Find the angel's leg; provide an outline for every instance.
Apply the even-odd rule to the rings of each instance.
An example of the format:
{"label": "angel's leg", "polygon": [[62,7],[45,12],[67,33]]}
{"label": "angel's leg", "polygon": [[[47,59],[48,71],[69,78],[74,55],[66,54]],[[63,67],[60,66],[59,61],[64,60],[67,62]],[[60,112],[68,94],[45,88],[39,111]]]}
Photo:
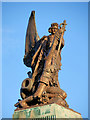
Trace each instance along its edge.
{"label": "angel's leg", "polygon": [[39,83],[38,89],[37,90],[34,95],[34,97],[39,97],[40,98],[42,94],[45,89],[46,85],[43,83]]}

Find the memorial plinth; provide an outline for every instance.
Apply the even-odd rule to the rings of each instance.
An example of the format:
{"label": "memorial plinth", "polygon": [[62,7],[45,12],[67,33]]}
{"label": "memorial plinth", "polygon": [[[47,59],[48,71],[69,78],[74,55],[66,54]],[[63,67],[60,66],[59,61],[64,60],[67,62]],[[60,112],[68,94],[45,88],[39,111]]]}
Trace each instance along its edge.
{"label": "memorial plinth", "polygon": [[53,118],[51,119],[56,118],[80,118],[81,119],[82,118],[80,113],[78,113],[74,111],[73,110],[68,108],[68,109],[64,107],[54,103],[52,104],[50,104],[36,107],[25,109],[14,111],[13,118],[46,118],[46,120],[49,118]]}

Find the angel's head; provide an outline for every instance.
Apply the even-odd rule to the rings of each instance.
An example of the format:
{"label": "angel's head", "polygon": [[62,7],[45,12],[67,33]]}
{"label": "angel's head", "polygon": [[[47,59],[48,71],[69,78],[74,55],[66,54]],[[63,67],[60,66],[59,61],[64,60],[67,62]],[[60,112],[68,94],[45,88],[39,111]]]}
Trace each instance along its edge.
{"label": "angel's head", "polygon": [[50,28],[48,30],[49,33],[54,34],[55,34],[58,29],[58,24],[56,23],[52,23]]}

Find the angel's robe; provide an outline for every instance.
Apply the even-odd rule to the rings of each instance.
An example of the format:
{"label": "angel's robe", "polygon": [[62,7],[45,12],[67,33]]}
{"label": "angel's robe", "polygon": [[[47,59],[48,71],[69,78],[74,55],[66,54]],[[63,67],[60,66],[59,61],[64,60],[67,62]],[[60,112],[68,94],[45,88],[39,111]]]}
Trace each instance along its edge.
{"label": "angel's robe", "polygon": [[[31,66],[32,70],[32,77],[35,73],[36,82],[42,82],[48,85],[51,84],[53,85],[54,84],[58,86],[59,86],[58,77],[58,72],[61,68],[61,49],[60,49],[58,53],[58,51],[59,47],[58,49],[60,43],[60,39],[58,42],[55,38],[54,40],[55,35],[52,35],[52,34],[48,36],[45,36],[38,41],[35,46],[30,52],[28,55],[29,59],[28,64]],[[64,39],[62,38],[61,48],[64,46]],[[41,75],[44,78],[42,79],[41,80]]]}

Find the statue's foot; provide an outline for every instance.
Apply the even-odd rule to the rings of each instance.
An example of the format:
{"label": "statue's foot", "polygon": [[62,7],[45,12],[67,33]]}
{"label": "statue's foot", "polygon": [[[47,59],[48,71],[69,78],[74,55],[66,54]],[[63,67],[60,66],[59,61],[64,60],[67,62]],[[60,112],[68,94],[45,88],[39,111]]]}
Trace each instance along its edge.
{"label": "statue's foot", "polygon": [[64,100],[67,96],[66,92],[61,93],[63,94],[59,94],[62,99]]}
{"label": "statue's foot", "polygon": [[59,104],[63,106],[68,108],[69,106],[66,101],[67,100],[61,100],[63,101],[59,100],[58,99],[57,104]]}

